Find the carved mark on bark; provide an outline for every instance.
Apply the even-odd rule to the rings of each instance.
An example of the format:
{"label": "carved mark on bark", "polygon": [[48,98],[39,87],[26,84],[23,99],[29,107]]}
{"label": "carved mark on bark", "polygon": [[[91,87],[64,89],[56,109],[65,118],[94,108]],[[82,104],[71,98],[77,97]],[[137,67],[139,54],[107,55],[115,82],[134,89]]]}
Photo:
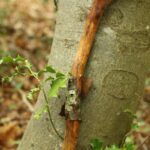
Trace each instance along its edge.
{"label": "carved mark on bark", "polygon": [[139,80],[138,76],[134,73],[122,70],[113,70],[109,72],[105,77],[103,81],[103,92],[117,99],[124,100],[125,100],[133,96],[134,96],[134,95],[138,88],[138,84]]}
{"label": "carved mark on bark", "polygon": [[150,1],[148,0],[147,1],[143,0],[137,0],[137,7],[141,7],[141,6],[145,5],[149,6],[150,5]]}
{"label": "carved mark on bark", "polygon": [[109,26],[116,27],[122,24],[124,16],[122,12],[119,8],[112,8],[110,9],[106,12],[106,14],[104,19],[104,23],[107,24],[109,24]]}
{"label": "carved mark on bark", "polygon": [[118,47],[121,52],[134,53],[142,53],[147,51],[150,50],[150,37],[148,32],[146,31],[132,31],[134,32],[128,31],[130,32],[126,31],[124,32],[122,32],[118,37],[118,43],[119,41]]}

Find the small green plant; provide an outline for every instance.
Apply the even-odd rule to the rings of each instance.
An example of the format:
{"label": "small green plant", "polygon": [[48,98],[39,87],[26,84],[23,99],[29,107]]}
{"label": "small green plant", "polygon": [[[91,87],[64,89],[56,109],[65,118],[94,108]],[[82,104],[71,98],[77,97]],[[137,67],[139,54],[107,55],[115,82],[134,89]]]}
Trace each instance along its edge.
{"label": "small green plant", "polygon": [[115,145],[110,145],[112,146],[106,147],[104,148],[103,144],[99,139],[95,139],[91,140],[90,144],[91,148],[91,150],[135,150],[135,147],[133,139],[131,137],[127,137],[124,144],[123,143],[123,147],[121,147],[121,148]]}
{"label": "small green plant", "polygon": [[[36,112],[35,113],[34,118],[36,119],[40,119],[41,115],[46,112],[48,113],[49,119],[50,122],[57,135],[62,139],[64,139],[63,138],[56,129],[52,119],[49,104],[49,100],[54,97],[58,97],[58,93],[60,89],[61,88],[65,88],[67,84],[68,76],[69,75],[62,74],[64,73],[58,71],[51,66],[47,66],[43,69],[38,72],[33,71],[31,63],[26,59],[20,56],[18,56],[14,58],[10,56],[6,56],[0,59],[0,65],[6,65],[8,68],[9,66],[11,71],[10,71],[9,75],[4,75],[1,79],[1,81],[2,83],[7,82],[11,82],[15,77],[20,75],[23,76],[31,76],[35,78],[36,78],[39,83],[39,86],[35,88],[31,89],[27,96],[28,99],[31,100],[33,99],[33,95],[37,92],[41,90],[43,92],[45,103],[45,105]],[[44,81],[40,81],[40,76],[44,74],[45,72],[47,75],[46,79]],[[45,92],[44,85],[47,81],[48,82],[50,86],[47,93],[46,90]]]}
{"label": "small green plant", "polygon": [[122,112],[129,114],[129,115],[133,120],[134,118],[132,125],[131,124],[131,129],[129,133],[126,134],[123,144],[120,147],[116,145],[112,145],[108,147],[104,147],[103,142],[99,139],[92,139],[90,142],[90,144],[91,150],[138,150],[137,146],[135,145],[134,140],[132,136],[133,131],[134,132],[138,132],[139,131],[141,126],[143,125],[143,121],[139,120],[138,119],[136,115],[132,113],[129,109],[127,109]]}
{"label": "small green plant", "polygon": [[92,139],[90,142],[90,146],[92,150],[101,150],[103,147],[103,142],[100,141],[102,140],[96,139]]}

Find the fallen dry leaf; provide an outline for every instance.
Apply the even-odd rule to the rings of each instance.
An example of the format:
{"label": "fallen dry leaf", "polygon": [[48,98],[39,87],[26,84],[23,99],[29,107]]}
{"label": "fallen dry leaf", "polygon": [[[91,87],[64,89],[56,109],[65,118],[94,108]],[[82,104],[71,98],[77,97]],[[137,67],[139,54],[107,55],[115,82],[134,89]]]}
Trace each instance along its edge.
{"label": "fallen dry leaf", "polygon": [[21,136],[23,131],[22,130],[18,125],[17,122],[11,122],[8,124],[3,125],[5,126],[0,126],[0,145],[4,147],[4,146],[10,148],[14,146],[14,141]]}

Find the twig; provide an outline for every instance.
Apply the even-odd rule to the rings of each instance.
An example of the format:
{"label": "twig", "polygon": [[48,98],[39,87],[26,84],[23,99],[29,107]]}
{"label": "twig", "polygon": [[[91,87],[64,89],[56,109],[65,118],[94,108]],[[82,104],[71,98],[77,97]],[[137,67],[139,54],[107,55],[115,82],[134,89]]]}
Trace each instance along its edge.
{"label": "twig", "polygon": [[52,119],[51,113],[50,110],[47,96],[45,91],[43,87],[42,91],[44,95],[44,99],[46,103],[47,110],[48,112],[49,120],[54,130],[58,137],[62,140],[64,140],[64,139],[57,130]]}
{"label": "twig", "polygon": [[136,149],[136,150],[140,150],[140,149],[146,142],[146,141],[150,139],[150,133],[144,140]]}
{"label": "twig", "polygon": [[[112,0],[94,0],[93,3],[91,10],[87,18],[83,34],[81,38],[77,52],[74,63],[73,62],[72,70],[71,72],[76,81],[76,88],[79,94],[77,98],[76,104],[73,106],[74,114],[75,116],[77,111],[78,112],[80,100],[81,92],[82,94],[83,83],[82,81],[87,63],[90,53],[97,30],[99,26],[100,19],[103,14],[104,10]],[[78,119],[74,120],[70,120],[70,118],[68,115],[66,122],[65,136],[63,150],[74,150],[76,149],[78,133],[79,132],[80,120]]]}
{"label": "twig", "polygon": [[34,110],[34,108],[31,104],[26,98],[26,97],[25,93],[21,90],[19,90],[20,95],[22,96],[22,100],[27,106],[32,113]]}

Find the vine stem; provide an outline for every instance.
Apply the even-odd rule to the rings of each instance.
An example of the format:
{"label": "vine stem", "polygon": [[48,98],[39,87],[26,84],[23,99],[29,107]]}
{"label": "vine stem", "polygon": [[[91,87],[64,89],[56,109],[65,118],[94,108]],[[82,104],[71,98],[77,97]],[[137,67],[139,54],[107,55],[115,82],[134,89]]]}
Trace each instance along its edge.
{"label": "vine stem", "polygon": [[29,69],[30,74],[36,78],[40,85],[41,86],[39,86],[43,93],[44,97],[44,98],[46,105],[47,110],[50,123],[51,123],[52,127],[54,130],[57,136],[62,140],[64,140],[64,139],[57,130],[52,119],[51,111],[50,110],[48,100],[47,95],[43,87],[43,84],[40,84],[40,82],[39,78],[35,75],[34,74],[30,68]]}
{"label": "vine stem", "polygon": [[43,87],[42,90],[42,91],[44,95],[44,98],[46,105],[47,110],[50,123],[51,123],[52,127],[57,135],[61,140],[65,140],[64,139],[60,134],[56,128],[52,119],[51,111],[50,110],[48,100],[47,95]]}

